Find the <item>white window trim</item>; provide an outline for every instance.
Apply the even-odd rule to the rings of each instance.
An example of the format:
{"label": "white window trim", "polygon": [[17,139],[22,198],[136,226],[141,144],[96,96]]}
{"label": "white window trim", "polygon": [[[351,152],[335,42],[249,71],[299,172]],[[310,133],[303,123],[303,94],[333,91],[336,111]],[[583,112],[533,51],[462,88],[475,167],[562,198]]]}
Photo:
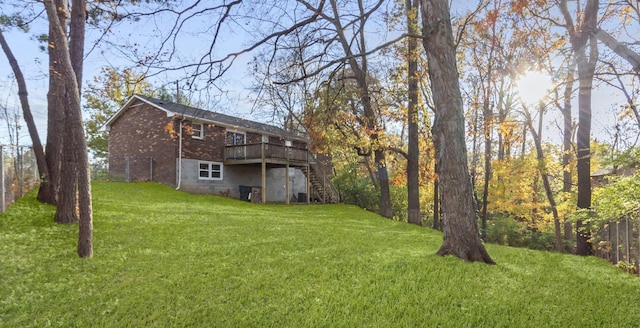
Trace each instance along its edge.
{"label": "white window trim", "polygon": [[[225,135],[225,144],[228,146],[230,146],[230,144],[226,144],[227,140],[227,135],[228,133],[239,134],[243,135],[244,143],[245,144],[247,143],[247,139],[246,132],[242,131],[239,131],[227,129]],[[233,145],[232,143],[231,145]]]}
{"label": "white window trim", "polygon": [[[191,123],[192,131],[193,132],[194,132],[192,136],[193,139],[203,139],[204,137],[204,124],[202,123]],[[200,126],[200,129],[198,130],[194,129],[194,125],[195,126],[198,125]],[[197,131],[199,131],[199,134],[194,133]]]}
{"label": "white window trim", "polygon": [[[223,180],[223,177],[224,167],[222,162],[199,161],[198,161],[197,171],[199,180]],[[214,165],[219,165],[220,167],[220,177],[211,177],[212,169],[213,164]],[[200,168],[202,164],[207,164],[208,166],[208,177],[202,177],[200,174],[201,171],[205,171]]]}

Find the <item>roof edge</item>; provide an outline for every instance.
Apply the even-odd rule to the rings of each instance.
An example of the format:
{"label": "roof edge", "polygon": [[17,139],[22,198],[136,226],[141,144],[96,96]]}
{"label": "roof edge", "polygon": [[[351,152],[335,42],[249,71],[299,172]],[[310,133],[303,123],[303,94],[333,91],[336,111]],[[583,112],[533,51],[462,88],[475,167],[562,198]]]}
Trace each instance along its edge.
{"label": "roof edge", "polygon": [[[239,126],[218,121],[202,117],[193,116],[167,109],[160,104],[155,103],[146,99],[144,95],[134,94],[116,112],[112,117],[107,120],[103,126],[105,131],[109,131],[110,127],[131,105],[135,100],[139,100],[144,103],[165,112],[168,117],[188,118],[195,120],[214,124],[222,127],[229,128],[271,136],[282,137],[288,139],[306,142],[310,141],[309,137],[289,136],[285,136],[275,133],[243,126]],[[192,107],[195,109],[203,111],[207,111],[203,109]],[[260,123],[261,124],[269,125],[270,124]],[[274,127],[280,129],[279,127],[273,126]]]}
{"label": "roof edge", "polygon": [[109,130],[111,125],[125,112],[136,99],[141,101],[156,108],[165,112],[169,117],[172,112],[153,103],[148,101],[137,94],[134,94],[117,110],[115,114],[104,123],[103,128],[107,131]]}

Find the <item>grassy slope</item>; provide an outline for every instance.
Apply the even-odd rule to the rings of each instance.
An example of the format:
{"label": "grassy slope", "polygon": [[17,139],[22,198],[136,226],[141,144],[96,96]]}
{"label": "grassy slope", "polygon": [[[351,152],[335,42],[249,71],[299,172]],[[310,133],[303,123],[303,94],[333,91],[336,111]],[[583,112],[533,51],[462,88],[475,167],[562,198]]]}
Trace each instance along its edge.
{"label": "grassy slope", "polygon": [[468,264],[451,257],[443,258],[433,255],[441,241],[441,235],[428,229],[391,221],[351,206],[333,205],[286,206],[251,204],[213,196],[188,195],[154,183],[133,184],[96,182],[94,186],[94,260],[80,260],[75,253],[77,226],[59,226],[52,223],[53,207],[37,204],[32,195],[15,203],[0,219],[0,327],[32,326],[234,326],[316,327],[321,326],[448,326],[452,327],[635,326],[640,322],[640,281],[600,260],[488,245],[488,250],[499,265]]}

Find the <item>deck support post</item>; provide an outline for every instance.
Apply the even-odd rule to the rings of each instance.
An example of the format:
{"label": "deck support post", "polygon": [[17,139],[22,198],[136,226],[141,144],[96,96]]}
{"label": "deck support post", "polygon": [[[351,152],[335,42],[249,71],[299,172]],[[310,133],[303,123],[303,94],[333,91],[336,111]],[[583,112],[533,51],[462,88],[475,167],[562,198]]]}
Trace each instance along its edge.
{"label": "deck support post", "polygon": [[309,204],[310,202],[310,182],[311,184],[310,175],[311,175],[309,162],[307,160],[306,169],[306,173],[307,171],[306,178],[306,203]]}
{"label": "deck support post", "polygon": [[289,174],[289,164],[288,161],[285,167],[285,202],[288,206],[290,203],[290,193]]}
{"label": "deck support post", "polygon": [[265,143],[262,143],[261,151],[261,155],[262,161],[261,160],[262,175],[261,188],[262,204],[266,203],[267,199],[267,195],[266,176],[266,171],[265,150]]}

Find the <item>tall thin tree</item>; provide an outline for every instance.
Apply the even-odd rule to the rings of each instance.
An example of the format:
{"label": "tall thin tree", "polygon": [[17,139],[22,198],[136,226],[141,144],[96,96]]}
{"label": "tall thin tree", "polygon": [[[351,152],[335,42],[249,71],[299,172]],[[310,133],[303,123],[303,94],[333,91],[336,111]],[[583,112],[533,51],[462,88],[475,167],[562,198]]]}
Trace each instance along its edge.
{"label": "tall thin tree", "polygon": [[423,45],[427,54],[429,75],[435,107],[435,118],[433,126],[433,134],[439,171],[437,172],[440,180],[442,218],[444,237],[443,244],[437,252],[438,255],[454,255],[466,261],[479,261],[491,264],[495,263],[489,255],[480,239],[473,202],[473,192],[468,168],[465,138],[465,124],[456,59],[456,51],[452,31],[449,5],[447,0],[421,0],[421,9],[423,28]]}
{"label": "tall thin tree", "polygon": [[14,55],[4,37],[2,30],[0,28],[0,44],[9,62],[17,82],[18,88],[18,93],[23,113],[23,117],[25,121],[31,138],[41,184],[38,195],[38,199],[45,202],[46,198],[45,192],[50,190],[48,184],[50,183],[47,165],[44,152],[29,104],[27,87],[25,79],[21,69]]}
{"label": "tall thin tree", "polygon": [[550,181],[548,170],[546,163],[546,157],[543,150],[542,143],[542,126],[544,110],[544,105],[541,101],[539,105],[538,130],[536,130],[533,125],[533,121],[530,113],[526,105],[523,105],[526,123],[532,135],[536,151],[537,167],[543,182],[543,186],[545,190],[545,194],[549,203],[552,213],[554,221],[554,228],[556,239],[556,249],[559,253],[563,251],[563,246],[560,221],[556,203]]}
{"label": "tall thin tree", "polygon": [[408,210],[408,222],[414,224],[421,225],[419,187],[419,142],[418,138],[419,134],[418,117],[418,54],[417,50],[418,46],[418,40],[416,36],[418,33],[418,0],[406,0],[406,8],[408,39],[407,55],[408,63],[408,104],[407,108],[408,124],[407,174]]}
{"label": "tall thin tree", "polygon": [[[74,223],[78,221],[78,213],[76,213],[76,206],[78,202],[78,196],[75,191],[77,187],[77,176],[79,168],[77,164],[78,159],[74,158],[77,149],[71,148],[75,141],[74,132],[70,126],[70,119],[64,122],[65,128],[62,133],[62,165],[60,169],[60,178],[57,202],[58,207],[54,218],[55,222],[62,223]],[[83,63],[86,10],[84,6],[84,2],[75,0],[71,4],[71,13],[69,35],[69,46],[68,51],[75,75],[71,78],[75,78],[79,95],[81,92]],[[75,115],[73,108],[66,106],[64,109],[65,117],[69,118]],[[57,48],[53,51],[65,51],[65,49]],[[69,8],[59,11],[67,12]]]}
{"label": "tall thin tree", "polygon": [[[580,12],[578,19],[575,23],[568,9],[567,0],[560,0],[559,7],[565,21],[565,26],[570,39],[572,49],[575,55],[578,72],[579,93],[578,100],[579,109],[577,139],[577,181],[578,187],[577,208],[587,211],[591,208],[591,182],[590,178],[591,158],[590,140],[591,134],[591,119],[592,115],[591,98],[595,68],[598,60],[598,54],[597,38],[593,32],[597,31],[599,0],[587,0],[584,9],[579,8]],[[576,224],[577,239],[576,254],[581,255],[592,255],[592,247],[589,241],[591,234],[583,227],[583,223],[580,219]]]}
{"label": "tall thin tree", "polygon": [[[46,149],[45,153],[49,176],[49,184],[41,186],[47,189],[42,189],[43,197],[41,201],[52,204],[57,204],[58,194],[60,186],[60,176],[62,167],[63,137],[65,129],[65,123],[66,119],[64,111],[65,105],[65,82],[61,74],[61,61],[59,57],[59,50],[52,42],[51,37],[54,33],[53,26],[49,23],[49,45],[47,48],[49,55],[49,85],[47,97],[47,132]],[[67,14],[68,0],[54,0],[54,5],[58,8],[65,8],[57,11],[57,17],[62,26],[67,26],[68,18]],[[55,221],[59,223],[67,223],[65,222]]]}
{"label": "tall thin tree", "polygon": [[[362,0],[358,0],[359,18],[358,16],[359,25],[354,42],[359,45],[360,62],[357,59],[358,53],[354,53],[351,47],[352,43],[347,36],[345,32],[345,28],[339,19],[340,15],[339,5],[337,0],[331,0],[329,1],[333,14],[333,19],[329,19],[334,26],[338,35],[338,40],[346,56],[347,62],[354,75],[354,78],[360,90],[360,98],[363,109],[365,123],[373,146],[374,160],[376,166],[378,179],[380,188],[380,214],[385,217],[390,218],[393,216],[390,196],[389,180],[387,168],[385,149],[381,147],[379,141],[382,128],[379,124],[378,120],[370,92],[369,77],[368,59],[366,55],[361,55],[367,53],[366,42],[366,31],[365,27],[368,18]],[[378,7],[383,3],[380,0],[374,8]]]}
{"label": "tall thin tree", "polygon": [[[79,227],[79,232],[77,252],[81,258],[90,258],[93,254],[92,232],[93,228],[90,177],[88,171],[88,159],[86,141],[84,136],[81,113],[80,92],[70,53],[70,48],[64,28],[58,16],[60,10],[52,0],[44,0],[44,5],[51,28],[50,43],[52,47],[56,47],[59,60],[61,71],[55,73],[60,74],[65,82],[66,92],[65,103],[68,107],[66,111],[67,128],[71,141],[65,147],[73,150],[73,157],[75,161],[75,177],[68,177],[77,181],[76,187],[71,190],[63,190],[67,192],[78,193]],[[78,8],[84,8],[84,0],[76,0]],[[78,28],[84,28],[84,26],[71,25],[71,29]]]}

